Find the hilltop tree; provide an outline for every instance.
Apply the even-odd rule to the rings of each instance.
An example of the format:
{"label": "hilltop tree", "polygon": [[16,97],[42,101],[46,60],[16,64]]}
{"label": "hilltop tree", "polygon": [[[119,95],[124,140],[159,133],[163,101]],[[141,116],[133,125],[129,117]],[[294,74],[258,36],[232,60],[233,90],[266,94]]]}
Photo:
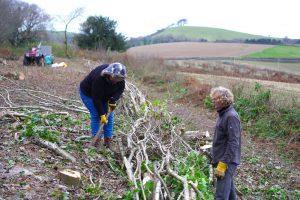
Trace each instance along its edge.
{"label": "hilltop tree", "polygon": [[177,26],[183,26],[187,24],[187,19],[181,19],[177,22]]}
{"label": "hilltop tree", "polygon": [[109,19],[108,17],[98,16],[91,16],[87,18],[87,19],[81,26],[81,31],[84,33],[79,34],[76,38],[78,42],[78,46],[82,48],[100,50],[117,50],[117,51],[126,49],[125,48],[126,43],[125,40],[126,39],[123,35],[116,33],[115,29],[116,29],[117,22]]}

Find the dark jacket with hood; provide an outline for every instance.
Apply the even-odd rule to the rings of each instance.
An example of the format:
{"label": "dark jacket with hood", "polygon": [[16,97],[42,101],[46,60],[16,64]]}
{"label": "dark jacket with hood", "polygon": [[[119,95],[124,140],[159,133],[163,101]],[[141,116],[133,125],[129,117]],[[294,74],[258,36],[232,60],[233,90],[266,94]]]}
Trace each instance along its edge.
{"label": "dark jacket with hood", "polygon": [[227,164],[230,163],[240,164],[241,156],[241,125],[240,120],[238,114],[235,110],[231,104],[230,106],[223,108],[218,111],[219,117],[218,117],[215,129],[213,141],[213,146],[212,157],[213,159],[212,164],[215,165],[220,161],[221,161]]}
{"label": "dark jacket with hood", "polygon": [[91,97],[95,106],[99,116],[105,114],[105,111],[103,103],[106,102],[114,103],[119,100],[119,99],[123,92],[125,87],[125,80],[123,80],[114,84],[109,81],[107,77],[101,75],[102,70],[109,66],[109,64],[104,64],[97,67],[93,70],[81,81],[80,86],[80,90],[87,96]]}

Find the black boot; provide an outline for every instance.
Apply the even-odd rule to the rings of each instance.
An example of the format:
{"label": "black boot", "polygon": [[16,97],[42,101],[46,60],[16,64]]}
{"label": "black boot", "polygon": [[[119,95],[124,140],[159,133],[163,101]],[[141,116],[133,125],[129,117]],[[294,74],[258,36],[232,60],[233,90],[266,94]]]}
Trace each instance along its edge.
{"label": "black boot", "polygon": [[104,146],[109,149],[111,150],[111,138],[109,137],[104,137]]}
{"label": "black boot", "polygon": [[94,147],[96,147],[97,151],[101,151],[103,147],[102,144],[103,146],[102,138],[97,138],[99,139],[95,142]]}

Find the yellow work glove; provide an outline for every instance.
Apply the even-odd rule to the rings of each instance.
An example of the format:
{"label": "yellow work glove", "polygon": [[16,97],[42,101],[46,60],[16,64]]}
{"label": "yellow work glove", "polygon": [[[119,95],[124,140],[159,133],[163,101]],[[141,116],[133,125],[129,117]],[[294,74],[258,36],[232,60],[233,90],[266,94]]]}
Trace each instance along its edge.
{"label": "yellow work glove", "polygon": [[218,178],[223,179],[225,175],[225,173],[227,169],[227,164],[220,161],[219,162],[216,169],[215,170],[215,176]]}
{"label": "yellow work glove", "polygon": [[107,120],[105,115],[101,115],[100,118],[100,123],[103,124],[107,124],[108,122],[108,120]]}
{"label": "yellow work glove", "polygon": [[110,112],[114,111],[114,110],[116,107],[117,106],[116,103],[108,103],[108,112]]}

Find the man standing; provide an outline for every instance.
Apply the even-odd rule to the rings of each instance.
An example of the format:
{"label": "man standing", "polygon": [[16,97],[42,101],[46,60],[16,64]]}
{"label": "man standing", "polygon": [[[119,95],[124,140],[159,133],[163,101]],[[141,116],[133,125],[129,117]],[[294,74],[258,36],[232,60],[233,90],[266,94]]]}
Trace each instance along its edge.
{"label": "man standing", "polygon": [[215,173],[214,173],[217,178],[217,182],[215,198],[217,200],[236,200],[236,195],[234,181],[234,175],[238,165],[240,164],[241,156],[241,125],[239,116],[233,106],[234,98],[233,94],[229,89],[222,87],[216,87],[211,89],[210,98],[211,96],[214,106],[218,113],[218,118],[216,123],[213,141],[212,160],[213,167],[215,168]]}

